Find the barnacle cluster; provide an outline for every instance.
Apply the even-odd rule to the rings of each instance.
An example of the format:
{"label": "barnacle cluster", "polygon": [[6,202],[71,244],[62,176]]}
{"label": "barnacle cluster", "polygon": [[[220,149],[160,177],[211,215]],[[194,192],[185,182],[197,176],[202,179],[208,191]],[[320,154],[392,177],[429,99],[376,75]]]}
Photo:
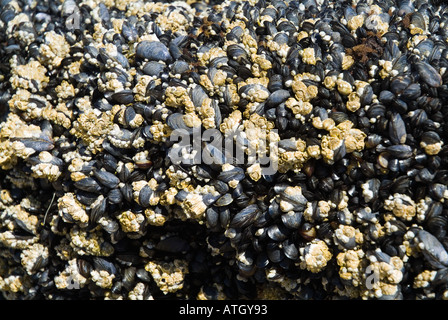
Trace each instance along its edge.
{"label": "barnacle cluster", "polygon": [[201,299],[448,299],[448,126],[444,120],[448,113],[448,6],[439,1],[397,0],[224,0],[154,1],[132,0],[0,0],[0,291],[5,299]]}

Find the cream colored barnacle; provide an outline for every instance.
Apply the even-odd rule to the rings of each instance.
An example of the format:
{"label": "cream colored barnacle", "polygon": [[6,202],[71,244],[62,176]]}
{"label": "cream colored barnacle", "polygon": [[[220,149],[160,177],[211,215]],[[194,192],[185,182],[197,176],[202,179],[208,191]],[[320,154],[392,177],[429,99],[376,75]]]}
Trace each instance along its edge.
{"label": "cream colored barnacle", "polygon": [[38,157],[40,161],[39,163],[31,167],[33,177],[38,178],[44,178],[49,180],[47,181],[53,182],[57,180],[63,172],[60,171],[58,166],[52,163],[53,157],[50,153],[45,151],[40,152]]}
{"label": "cream colored barnacle", "polygon": [[355,60],[354,59],[351,55],[345,54],[343,55],[342,64],[342,70],[346,70],[350,69],[350,67],[354,64]]}
{"label": "cream colored barnacle", "polygon": [[17,66],[11,70],[12,77],[10,79],[11,84],[13,89],[19,88],[28,89],[34,92],[40,91],[46,87],[49,81],[49,77],[46,75],[47,69],[37,61],[33,60],[26,64]]}
{"label": "cream colored barnacle", "polygon": [[368,257],[371,262],[369,266],[370,274],[366,274],[366,277],[373,273],[376,277],[376,281],[369,281],[370,287],[366,287],[362,294],[363,298],[380,298],[384,296],[394,296],[399,289],[399,285],[403,278],[403,272],[402,274],[403,265],[403,261],[397,256],[391,257],[389,262],[377,261],[376,257],[372,255]]}
{"label": "cream colored barnacle", "polygon": [[396,217],[398,217],[408,221],[412,220],[416,213],[416,204],[408,195],[395,193],[393,196],[389,196],[389,198],[385,200],[384,204],[384,208],[389,211],[392,211]]}
{"label": "cream colored barnacle", "polygon": [[141,227],[141,225],[145,219],[145,217],[141,214],[136,214],[129,210],[123,212],[119,215],[117,217],[123,231],[127,233],[135,233],[140,231]]}
{"label": "cream colored barnacle", "polygon": [[14,201],[11,195],[10,190],[5,189],[1,189],[0,194],[0,200],[2,204],[7,205],[11,205]]}
{"label": "cream colored barnacle", "polygon": [[321,153],[324,159],[325,160],[329,163],[333,163],[334,154],[335,150],[339,148],[342,144],[343,142],[344,141],[336,137],[328,136],[330,135],[326,135],[322,137],[321,142]]}
{"label": "cream colored barnacle", "polygon": [[184,210],[185,215],[186,213],[186,218],[201,219],[203,216],[207,208],[207,206],[203,203],[202,199],[202,195],[195,193],[190,193],[187,197],[182,203],[182,207]]}
{"label": "cream colored barnacle", "polygon": [[[215,110],[212,106],[213,101],[209,98],[205,98],[203,102],[201,107],[199,108],[199,112],[200,120],[205,129],[211,129],[216,127],[215,120]],[[194,127],[195,125],[193,122],[192,126]]]}
{"label": "cream colored barnacle", "polygon": [[337,80],[337,76],[335,75],[331,76],[326,76],[323,83],[326,88],[330,90],[334,89],[336,85]]}
{"label": "cream colored barnacle", "polygon": [[0,289],[4,292],[13,292],[11,293],[23,292],[25,291],[24,280],[22,276],[16,275],[8,275],[10,276],[1,277],[0,275]]}
{"label": "cream colored barnacle", "polygon": [[32,274],[41,268],[36,268],[39,262],[39,261],[43,261],[47,260],[49,256],[49,252],[48,248],[43,245],[39,243],[36,243],[21,252],[20,256],[22,265],[28,274]]}
{"label": "cream colored barnacle", "polygon": [[[188,17],[184,14],[188,10],[189,12],[192,8],[186,6],[182,8],[182,13],[179,6],[183,4],[180,4],[175,7],[171,7],[169,11],[165,3],[163,7],[160,13],[157,17],[155,21],[162,30],[169,30],[173,32],[186,33],[186,31],[192,18],[192,14],[190,11]],[[123,5],[125,8],[130,7],[129,1],[123,1]],[[148,11],[144,9],[143,12]]]}
{"label": "cream colored barnacle", "polygon": [[91,271],[91,278],[94,283],[98,286],[102,288],[109,289],[112,287],[115,276],[114,274],[111,274],[105,270],[95,270]]}
{"label": "cream colored barnacle", "polygon": [[351,226],[341,225],[335,230],[334,237],[335,235],[335,241],[341,249],[342,248],[352,249],[354,248],[359,244],[363,242],[363,234],[357,229]]}
{"label": "cream colored barnacle", "polygon": [[429,155],[437,155],[441,150],[444,143],[443,141],[436,142],[431,144],[427,144],[426,142],[422,141],[420,143],[420,147],[424,149],[425,153]]}
{"label": "cream colored barnacle", "polygon": [[78,268],[77,261],[76,259],[71,259],[65,269],[56,276],[55,276],[54,280],[56,288],[61,289],[79,289],[84,287],[87,282],[87,280],[80,272]]}
{"label": "cream colored barnacle", "polygon": [[184,282],[185,277],[188,272],[188,264],[185,260],[175,259],[172,263],[163,262],[149,261],[145,266],[145,270],[149,272],[159,288],[164,294],[175,292],[183,288]]}
{"label": "cream colored barnacle", "polygon": [[5,247],[15,249],[24,249],[28,248],[33,244],[37,242],[38,242],[38,238],[34,237],[26,239],[18,239],[12,231],[8,230],[0,233],[0,244]]}
{"label": "cream colored barnacle", "polygon": [[256,54],[258,55],[253,56],[252,61],[253,59],[254,63],[258,65],[261,69],[262,70],[266,71],[272,68],[272,63],[268,60],[266,59],[264,55],[260,55]]}
{"label": "cream colored barnacle", "polygon": [[252,180],[257,181],[261,178],[262,174],[262,169],[260,164],[259,163],[255,163],[248,167],[247,170],[246,170],[249,176]]}
{"label": "cream colored barnacle", "polygon": [[228,117],[223,120],[219,127],[220,131],[227,137],[234,134],[242,123],[242,115],[241,111],[238,110],[234,110]]}
{"label": "cream colored barnacle", "polygon": [[364,23],[364,15],[360,14],[353,17],[347,21],[347,25],[350,30],[355,31],[360,27],[362,27]]}
{"label": "cream colored barnacle", "polygon": [[358,110],[361,106],[360,98],[358,94],[355,92],[353,92],[348,95],[348,100],[346,104],[346,107],[348,111],[354,112]]}
{"label": "cream colored barnacle", "polygon": [[107,134],[113,129],[113,122],[110,114],[104,112],[99,117],[92,108],[89,101],[86,99],[80,102],[79,108],[85,108],[84,110],[73,123],[73,126],[69,133],[82,139],[91,151],[95,154],[103,150],[102,143]]}
{"label": "cream colored barnacle", "polygon": [[72,84],[71,84],[65,80],[63,80],[60,85],[58,85],[55,89],[56,92],[59,99],[68,99],[75,96],[76,92],[75,93],[75,89]]}
{"label": "cream colored barnacle", "polygon": [[[3,210],[3,214],[7,216],[11,217],[15,219],[15,221],[20,222],[24,226],[31,232],[36,235],[37,231],[38,219],[36,215],[30,214],[22,204],[17,204],[19,205],[14,205],[8,206]],[[5,223],[4,226],[11,230],[15,230],[15,224]]]}
{"label": "cream colored barnacle", "polygon": [[64,221],[70,223],[77,223],[82,226],[86,226],[89,221],[89,217],[86,212],[82,204],[78,201],[73,193],[66,193],[62,197],[58,199],[58,208],[59,214]]}
{"label": "cream colored barnacle", "polygon": [[310,102],[301,100],[302,99],[298,100],[294,98],[288,98],[286,102],[285,101],[285,106],[290,109],[293,113],[295,115],[303,115],[303,116],[308,114],[312,112],[313,106]]}
{"label": "cream colored barnacle", "polygon": [[148,85],[153,79],[153,78],[147,75],[142,75],[138,74],[136,78],[137,82],[133,89],[134,97],[135,101],[144,102],[148,102],[149,98],[151,98],[146,95],[146,89]]}
{"label": "cream colored barnacle", "polygon": [[[145,290],[146,292],[146,287],[144,283],[142,282],[138,282],[133,289],[129,291],[128,295],[128,299],[131,300],[142,300],[146,299],[146,295]],[[152,300],[152,296],[150,296],[149,299]]]}
{"label": "cream colored barnacle", "polygon": [[291,87],[294,93],[297,100],[307,102],[316,97],[318,93],[318,89],[316,86],[312,85],[308,86],[303,82],[301,77],[299,76],[295,76],[294,80],[292,83]]}
{"label": "cream colored barnacle", "polygon": [[379,60],[378,65],[382,67],[382,68],[379,74],[382,79],[384,79],[390,75],[391,74],[393,65],[391,61]]}
{"label": "cream colored barnacle", "polygon": [[343,141],[344,141],[346,152],[349,153],[356,151],[360,151],[364,149],[364,141],[367,135],[362,131],[353,127],[353,122],[347,120],[334,127],[329,130],[329,135],[322,137],[322,144],[321,144],[324,157],[329,160],[332,160],[334,151],[338,148]]}
{"label": "cream colored barnacle", "polygon": [[424,271],[420,273],[414,278],[413,287],[413,288],[417,289],[418,288],[426,288],[430,286],[432,281],[433,281],[437,273],[437,271],[433,270],[424,270]]}
{"label": "cream colored barnacle", "polygon": [[63,59],[69,54],[70,50],[70,46],[63,35],[59,35],[54,31],[50,31],[45,34],[45,42],[40,47],[40,54],[39,58],[41,62],[49,66],[50,69],[60,66]]}
{"label": "cream colored barnacle", "polygon": [[69,237],[70,241],[70,245],[77,254],[82,255],[107,256],[110,256],[114,251],[114,247],[102,237],[102,233],[98,230],[88,232],[82,229],[75,225],[75,226],[70,229]]}
{"label": "cream colored barnacle", "polygon": [[361,286],[362,276],[362,263],[365,253],[361,248],[356,250],[347,250],[339,253],[336,258],[336,262],[340,268],[339,271],[339,275],[343,280],[350,281],[351,285],[355,287]]}
{"label": "cream colored barnacle", "polygon": [[341,79],[337,79],[336,82],[337,88],[340,94],[347,96],[348,95],[352,92],[353,89],[351,84],[350,83],[346,81]]}
{"label": "cream colored barnacle", "polygon": [[172,130],[167,124],[157,120],[155,120],[151,126],[150,131],[153,136],[153,140],[156,142],[165,142],[169,137],[172,131]]}
{"label": "cream colored barnacle", "polygon": [[316,57],[314,48],[305,48],[300,52],[302,57],[302,61],[306,64],[315,65],[318,59]]}
{"label": "cream colored barnacle", "polygon": [[167,217],[166,217],[160,213],[157,212],[151,208],[147,208],[146,210],[145,208],[145,215],[149,224],[151,225],[158,226],[162,226],[167,221]]}

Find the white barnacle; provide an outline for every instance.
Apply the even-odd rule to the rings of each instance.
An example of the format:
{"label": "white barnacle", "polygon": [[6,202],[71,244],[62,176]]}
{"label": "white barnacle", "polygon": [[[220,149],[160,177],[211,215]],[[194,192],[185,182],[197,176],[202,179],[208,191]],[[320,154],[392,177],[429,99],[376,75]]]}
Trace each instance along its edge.
{"label": "white barnacle", "polygon": [[109,274],[106,270],[102,270],[98,271],[97,270],[93,270],[92,272],[91,270],[92,281],[98,286],[102,288],[109,289],[112,287],[115,276],[114,274]]}
{"label": "white barnacle", "polygon": [[105,241],[100,230],[91,231],[87,233],[84,229],[82,229],[75,225],[75,226],[70,229],[69,237],[70,241],[70,245],[77,254],[82,255],[109,256],[114,253],[114,248],[109,242]]}
{"label": "white barnacle", "polygon": [[128,210],[123,212],[119,215],[117,217],[121,226],[122,230],[127,233],[135,233],[139,232],[141,228],[141,224],[145,221],[145,216],[139,213],[132,213],[134,212]]}
{"label": "white barnacle", "polygon": [[370,202],[373,199],[374,195],[373,191],[369,189],[371,183],[367,182],[363,184],[361,184],[362,191],[363,190],[362,194],[366,203]]}
{"label": "white barnacle", "polygon": [[49,255],[49,249],[40,243],[36,243],[21,252],[20,256],[22,265],[28,274],[32,274],[36,272],[40,268],[38,264],[39,262],[42,267],[42,262],[48,259]]}
{"label": "white barnacle", "polygon": [[350,281],[353,286],[357,287],[361,285],[362,277],[362,261],[366,253],[361,249],[356,250],[346,250],[339,253],[336,258],[337,263],[340,267],[339,271],[339,275],[342,279],[346,281]]}
{"label": "white barnacle", "polygon": [[33,172],[33,177],[40,178],[45,178],[52,182],[56,181],[62,173],[57,165],[52,163],[53,157],[50,153],[46,151],[42,151],[39,155],[39,159],[41,162],[34,165],[30,168]]}
{"label": "white barnacle", "polygon": [[395,216],[403,219],[408,221],[412,220],[416,213],[416,207],[415,203],[408,195],[395,193],[393,196],[389,196],[389,198],[385,200],[384,205],[385,209],[393,212]]}
{"label": "white barnacle", "polygon": [[148,297],[146,297],[146,287],[144,283],[142,282],[138,282],[132,290],[130,290],[128,296],[129,300],[145,300],[145,299],[149,300],[153,300],[153,298],[151,295]]}
{"label": "white barnacle", "polygon": [[[368,268],[369,273],[366,273],[366,285],[365,289],[362,293],[363,298],[380,298],[384,296],[393,297],[396,295],[399,289],[399,285],[403,278],[403,261],[397,256],[390,257],[388,262],[380,260],[372,254],[367,257],[371,262]],[[369,281],[368,277],[371,277],[373,271],[374,281]],[[376,250],[381,253],[379,249]]]}
{"label": "white barnacle", "polygon": [[414,288],[425,288],[429,287],[431,283],[434,279],[436,277],[437,271],[433,270],[424,270],[424,271],[420,273],[414,278],[413,287]]}
{"label": "white barnacle", "polygon": [[317,60],[315,53],[314,48],[308,47],[310,48],[306,48],[300,51],[301,56],[304,63],[314,65],[316,64]]}
{"label": "white barnacle", "polygon": [[87,281],[87,280],[84,276],[80,274],[77,263],[77,259],[71,259],[66,266],[66,268],[57,275],[54,279],[55,284],[56,288],[61,289],[79,289],[84,287]]}
{"label": "white barnacle", "polygon": [[341,248],[351,249],[355,248],[358,244],[362,244],[364,241],[364,236],[362,232],[358,229],[351,226],[349,226],[341,225],[337,230],[336,228],[335,236],[337,240],[336,241]]}
{"label": "white barnacle", "polygon": [[159,288],[164,294],[175,292],[183,288],[185,275],[188,273],[188,264],[185,260],[176,259],[170,263],[163,262],[159,263],[152,261],[148,262],[145,266],[145,270],[149,272]]}
{"label": "white barnacle", "polygon": [[58,199],[58,210],[59,214],[64,221],[68,223],[77,223],[82,226],[86,226],[89,221],[89,217],[86,212],[82,204],[78,201],[73,193],[66,193],[62,197]]}
{"label": "white barnacle", "polygon": [[247,168],[247,172],[251,178],[252,180],[257,181],[261,178],[262,169],[260,164],[258,163],[254,163],[249,167]]}

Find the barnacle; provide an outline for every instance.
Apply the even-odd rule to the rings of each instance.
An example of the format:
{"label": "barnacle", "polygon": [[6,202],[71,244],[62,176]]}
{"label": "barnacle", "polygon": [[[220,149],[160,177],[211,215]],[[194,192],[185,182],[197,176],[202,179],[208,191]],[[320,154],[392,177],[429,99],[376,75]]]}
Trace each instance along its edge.
{"label": "barnacle", "polygon": [[173,263],[163,263],[149,262],[144,268],[150,273],[152,277],[156,282],[161,291],[166,294],[170,292],[175,292],[182,289],[185,276],[188,272],[188,268],[186,263],[182,260],[174,260]]}
{"label": "barnacle", "polygon": [[446,5],[437,1],[388,1],[388,7],[378,1],[298,1],[213,0],[207,1],[65,0],[55,5],[46,0],[34,1],[9,0],[0,2],[0,250],[0,291],[5,299],[71,299],[76,296],[91,299],[340,299],[447,299],[445,270],[448,266],[446,205],[448,200],[446,126],[447,103],[446,74]]}

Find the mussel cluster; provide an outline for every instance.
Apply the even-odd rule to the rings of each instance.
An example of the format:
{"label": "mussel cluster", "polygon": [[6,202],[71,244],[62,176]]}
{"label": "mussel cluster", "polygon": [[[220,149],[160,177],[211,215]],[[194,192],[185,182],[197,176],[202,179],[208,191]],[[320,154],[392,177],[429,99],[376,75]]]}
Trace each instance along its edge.
{"label": "mussel cluster", "polygon": [[[448,299],[448,126],[444,121],[448,113],[448,6],[441,1],[403,0],[297,0],[151,1],[135,0],[0,0],[0,293],[7,299]],[[224,147],[229,142],[239,146],[240,158]],[[264,160],[276,165],[268,171]],[[172,138],[182,131],[182,140]]]}

